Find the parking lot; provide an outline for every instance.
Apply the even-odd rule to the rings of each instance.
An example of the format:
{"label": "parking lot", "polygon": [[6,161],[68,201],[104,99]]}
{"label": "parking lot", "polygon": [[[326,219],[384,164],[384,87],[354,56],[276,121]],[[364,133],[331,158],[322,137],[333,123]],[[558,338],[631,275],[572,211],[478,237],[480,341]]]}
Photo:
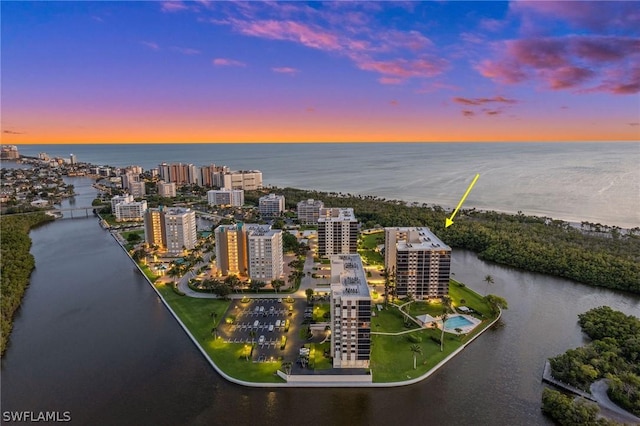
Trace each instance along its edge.
{"label": "parking lot", "polygon": [[273,298],[264,299],[251,299],[245,303],[238,300],[231,304],[224,319],[232,319],[231,323],[226,322],[219,330],[219,335],[225,342],[236,343],[243,343],[254,347],[250,358],[255,362],[277,361],[280,357],[285,360],[295,360],[302,342],[299,336],[301,318],[299,312],[302,306],[306,304],[304,300],[294,299],[292,303],[286,302],[281,298]]}

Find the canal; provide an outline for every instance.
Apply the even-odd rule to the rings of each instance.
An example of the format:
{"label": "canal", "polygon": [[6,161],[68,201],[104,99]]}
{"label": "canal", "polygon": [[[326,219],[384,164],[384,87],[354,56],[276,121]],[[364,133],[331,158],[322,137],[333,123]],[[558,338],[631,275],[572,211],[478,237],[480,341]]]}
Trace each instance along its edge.
{"label": "canal", "polygon": [[[553,424],[540,413],[541,373],[545,359],[584,343],[577,322],[577,314],[604,304],[629,314],[640,314],[640,297],[504,267],[479,261],[472,252],[454,251],[452,269],[456,278],[483,294],[487,289],[484,277],[490,273],[495,281],[487,291],[505,297],[510,304],[499,325],[486,333],[430,378],[414,386],[386,389],[284,389],[270,390],[247,388],[227,383],[208,365],[110,234],[99,226],[96,217],[59,220],[31,231],[36,268],[15,323],[10,345],[2,361],[2,411],[70,411],[73,424],[165,425],[240,424],[374,425],[379,424],[428,425],[473,424],[516,425]],[[72,179],[78,193],[74,201],[77,206],[89,205],[94,194],[88,179]]]}

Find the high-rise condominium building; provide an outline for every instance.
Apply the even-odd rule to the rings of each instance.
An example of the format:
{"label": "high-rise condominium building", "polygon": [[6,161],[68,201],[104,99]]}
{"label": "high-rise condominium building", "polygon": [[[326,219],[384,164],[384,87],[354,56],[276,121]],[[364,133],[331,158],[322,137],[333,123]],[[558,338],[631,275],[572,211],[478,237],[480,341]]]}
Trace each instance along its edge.
{"label": "high-rise condominium building", "polygon": [[297,215],[298,221],[302,224],[317,224],[320,212],[320,209],[324,208],[324,203],[319,200],[308,199],[301,201],[297,204]]}
{"label": "high-rise condominium building", "polygon": [[251,170],[247,171],[228,171],[220,175],[220,179],[221,181],[219,186],[223,188],[231,189],[256,190],[262,188],[262,172],[255,170]]}
{"label": "high-rise condominium building", "polygon": [[216,259],[218,268],[222,275],[234,275],[247,276],[254,280],[268,281],[281,278],[283,274],[283,259],[282,236],[281,230],[272,230],[269,225],[245,224],[240,223],[235,225],[222,225],[217,227],[215,231],[216,245]]}
{"label": "high-rise condominium building", "polygon": [[145,196],[146,194],[146,189],[145,182],[131,182],[128,189],[130,194],[135,198],[141,198]]}
{"label": "high-rise condominium building", "polygon": [[128,202],[121,202],[115,205],[115,213],[116,221],[135,221],[144,219],[144,214],[147,209],[147,202],[143,200],[139,202],[134,201]]}
{"label": "high-rise condominium building", "polygon": [[318,224],[318,252],[319,256],[327,256],[337,254],[344,254],[357,253],[358,223],[352,208],[322,208],[319,213]]}
{"label": "high-rise condominium building", "polygon": [[427,227],[405,227],[403,228],[385,228],[385,267],[394,273],[397,296],[402,297],[409,295],[417,299],[430,299],[441,298],[448,295],[449,286],[451,255],[451,248],[438,239]]}
{"label": "high-rise condominium building", "polygon": [[20,158],[20,155],[17,146],[13,145],[2,145],[0,152],[0,158],[3,159],[11,160]]}
{"label": "high-rise condominium building", "polygon": [[266,217],[272,217],[281,215],[284,211],[285,207],[285,199],[283,195],[269,194],[259,198],[259,204],[258,208],[261,216]]}
{"label": "high-rise condominium building", "polygon": [[173,207],[164,209],[165,220],[166,245],[168,253],[178,254],[185,249],[193,249],[197,243],[196,220],[195,211],[187,208],[182,208]]}
{"label": "high-rise condominium building", "polygon": [[176,186],[175,182],[172,182],[158,181],[157,186],[158,195],[162,197],[164,197],[171,198],[176,197]]}
{"label": "high-rise condominium building", "polygon": [[331,337],[331,350],[334,368],[368,368],[370,363],[371,343],[371,295],[360,256],[355,254],[331,256],[331,280],[330,307],[332,332]]}
{"label": "high-rise condominium building", "polygon": [[218,190],[211,190],[207,192],[208,204],[213,205],[230,206],[241,207],[244,203],[244,190],[237,190],[222,189]]}
{"label": "high-rise condominium building", "polygon": [[224,174],[229,172],[229,168],[226,166],[218,166],[213,164],[206,166],[201,166],[199,172],[199,180],[201,185],[205,187],[223,187],[223,181],[222,177]]}
{"label": "high-rise condominium building", "polygon": [[198,167],[192,164],[173,163],[173,164],[162,163],[158,167],[160,178],[167,182],[173,182],[179,186],[187,184],[200,184],[199,179],[199,171]]}
{"label": "high-rise condominium building", "polygon": [[250,279],[268,282],[273,280],[282,278],[283,274],[283,254],[282,231],[272,229],[268,226],[260,225],[247,224],[246,228],[248,259],[248,271]]}
{"label": "high-rise condominium building", "polygon": [[215,229],[216,251],[216,261],[218,270],[224,275],[241,275],[246,276],[248,273],[248,262],[246,242],[246,236],[242,224],[237,224],[233,225],[220,225]]}
{"label": "high-rise condominium building", "polygon": [[162,249],[166,249],[165,217],[161,208],[150,208],[145,213],[144,217],[145,241],[151,247],[156,246]]}

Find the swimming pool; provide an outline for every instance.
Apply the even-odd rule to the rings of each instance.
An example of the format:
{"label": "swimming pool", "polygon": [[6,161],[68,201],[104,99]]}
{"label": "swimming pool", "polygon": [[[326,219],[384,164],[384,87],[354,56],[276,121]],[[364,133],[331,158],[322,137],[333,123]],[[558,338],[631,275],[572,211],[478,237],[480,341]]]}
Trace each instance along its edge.
{"label": "swimming pool", "polygon": [[472,322],[466,318],[458,315],[459,316],[454,316],[450,318],[445,321],[445,329],[450,329],[461,328],[470,326],[474,326],[474,323]]}

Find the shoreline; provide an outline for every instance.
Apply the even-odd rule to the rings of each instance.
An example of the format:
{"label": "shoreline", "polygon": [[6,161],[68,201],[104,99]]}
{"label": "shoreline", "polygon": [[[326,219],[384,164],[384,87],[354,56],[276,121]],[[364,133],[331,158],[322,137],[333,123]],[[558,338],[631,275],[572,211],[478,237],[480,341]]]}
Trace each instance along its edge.
{"label": "shoreline", "polygon": [[[422,375],[412,379],[398,382],[372,383],[340,382],[327,382],[321,383],[315,382],[273,383],[251,382],[238,379],[228,375],[212,360],[196,339],[155,286],[129,254],[116,233],[110,233],[114,239],[132,262],[140,273],[151,287],[167,309],[200,352],[217,373],[229,382],[247,387],[262,388],[334,388],[338,387],[343,388],[387,388],[407,386],[418,383],[426,379],[436,372],[473,342],[480,336],[492,327],[501,319],[502,313],[502,309],[500,309],[497,317],[467,342],[455,350],[432,368]],[[284,378],[286,374],[277,374]]]}

